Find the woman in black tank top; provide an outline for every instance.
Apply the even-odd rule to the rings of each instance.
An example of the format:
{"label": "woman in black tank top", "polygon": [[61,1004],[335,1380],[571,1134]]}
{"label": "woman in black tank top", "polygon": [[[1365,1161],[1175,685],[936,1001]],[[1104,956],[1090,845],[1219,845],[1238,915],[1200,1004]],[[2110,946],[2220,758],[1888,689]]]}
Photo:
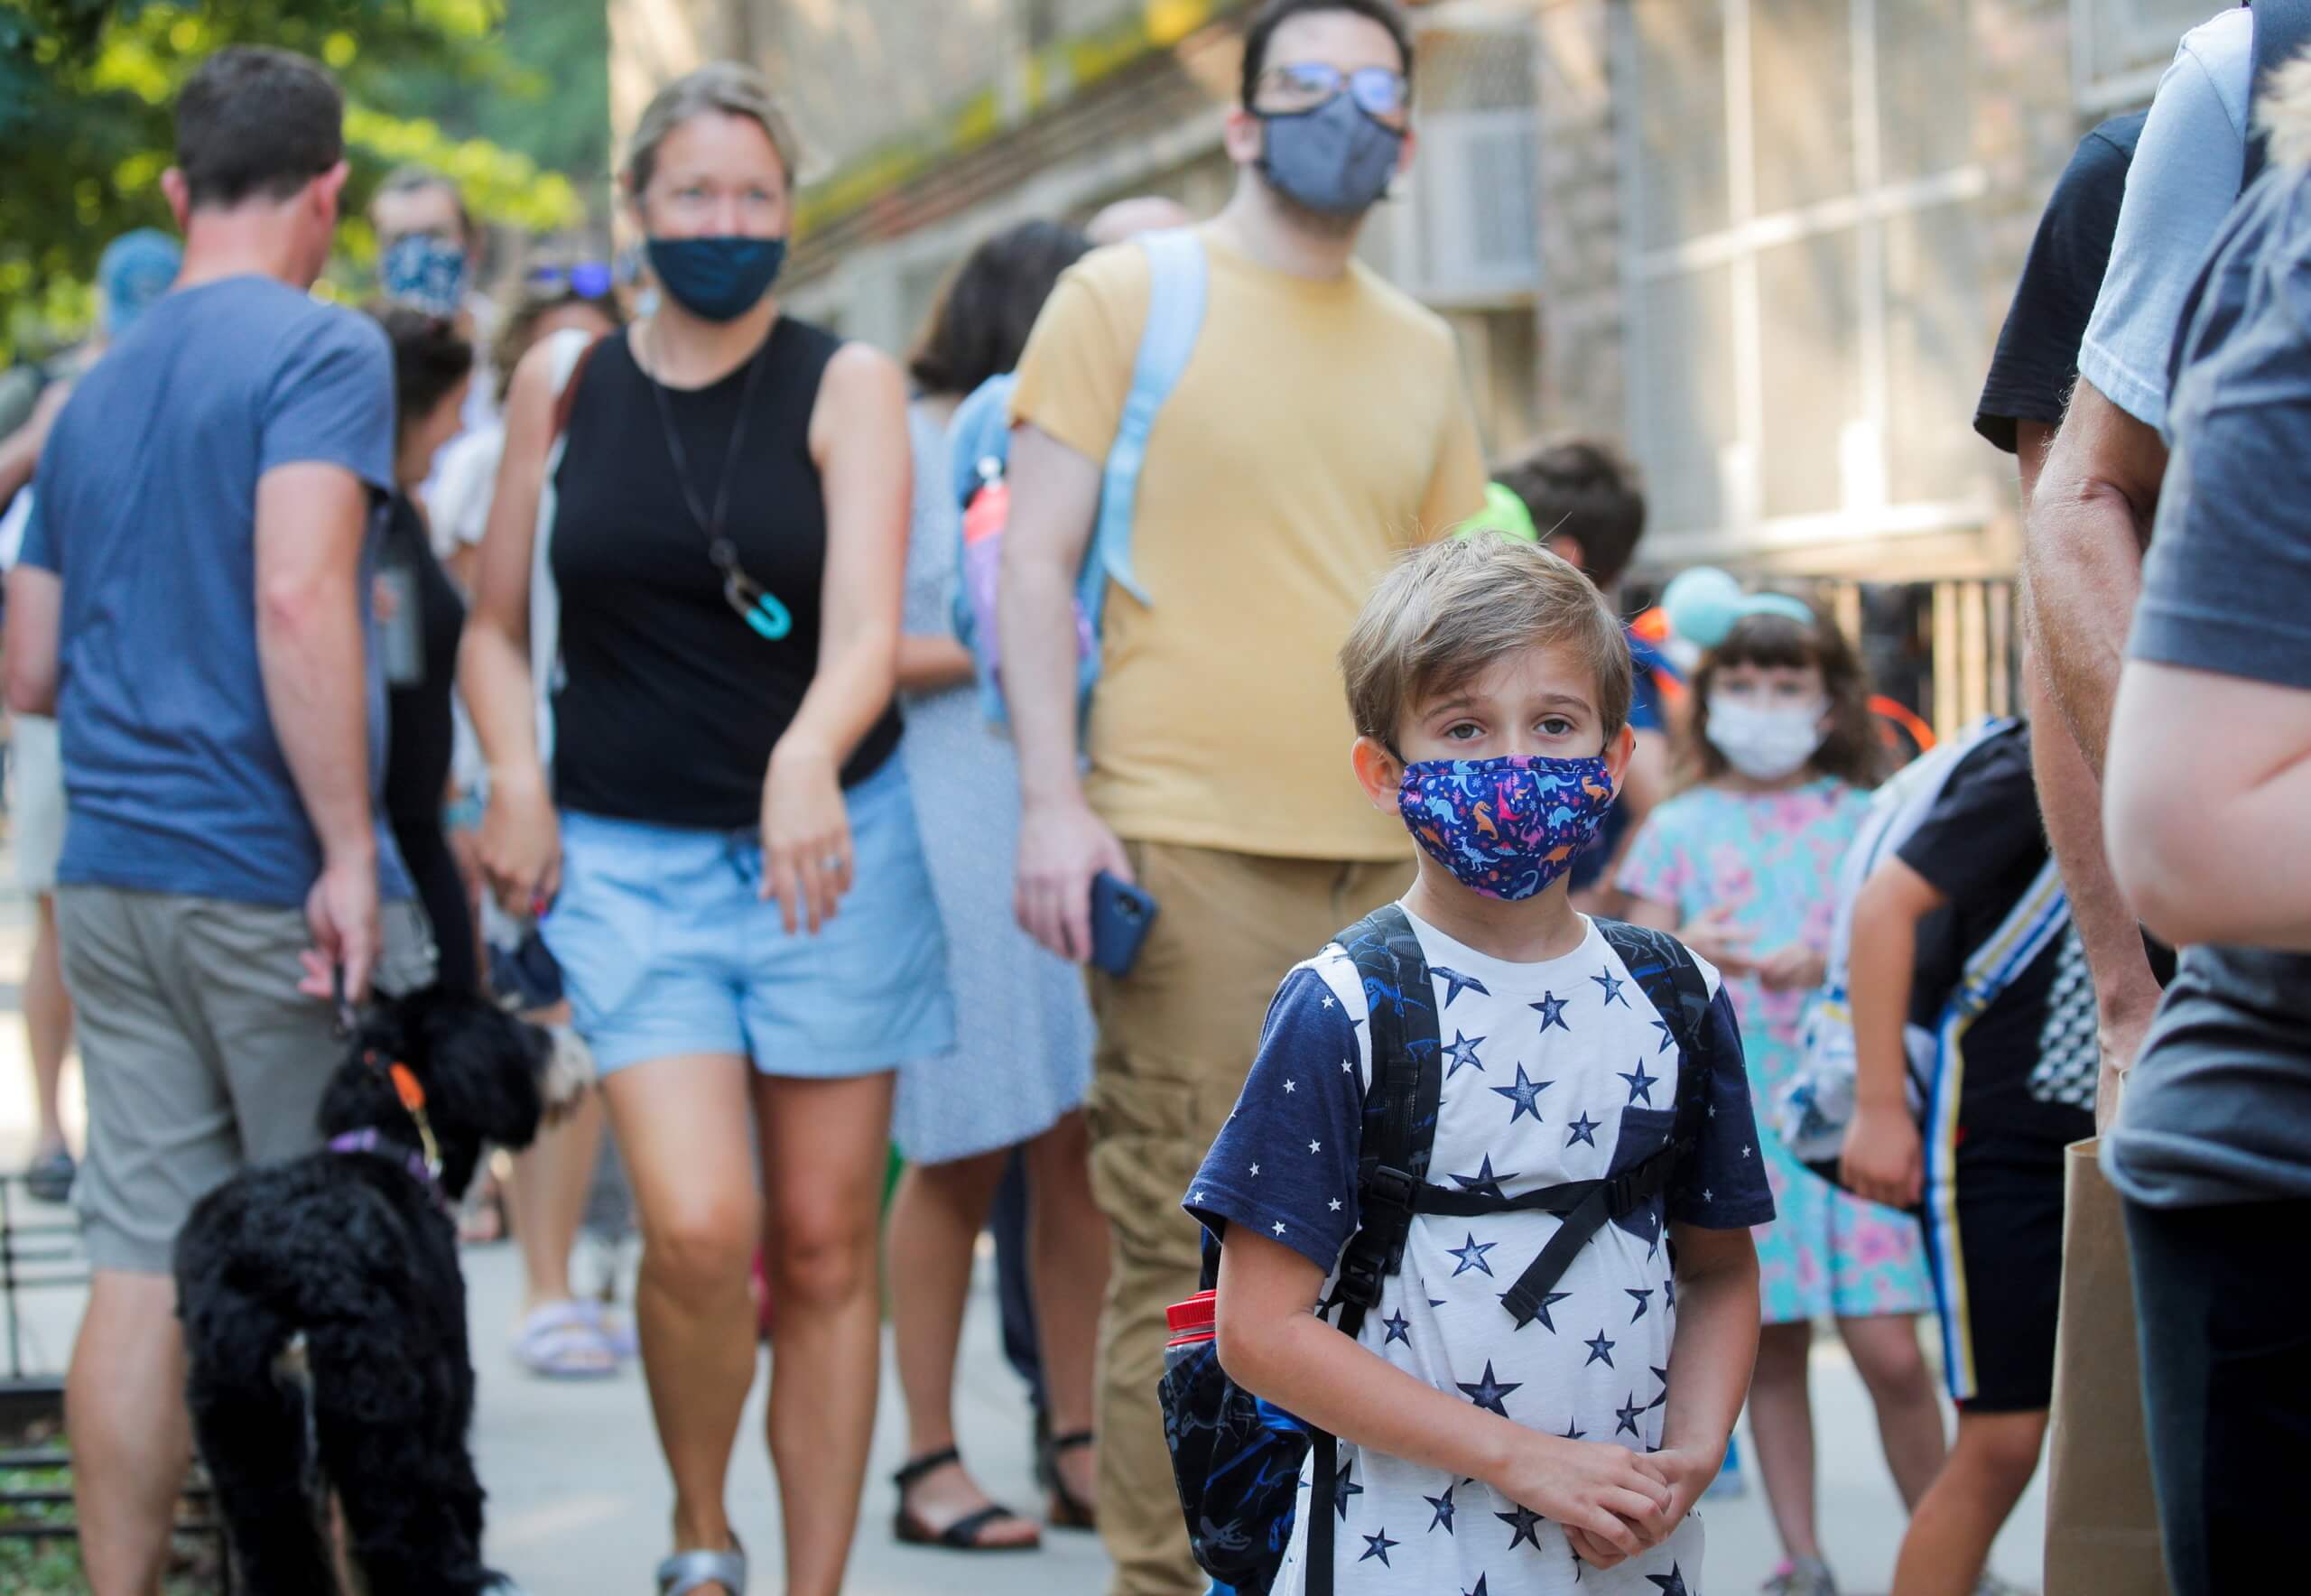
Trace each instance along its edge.
{"label": "woman in black tank top", "polygon": [[755,1368],[747,1269],[765,1207],[775,1218],[761,1247],[777,1305],[771,1444],[781,1483],[787,1591],[837,1591],[860,1499],[878,1370],[877,1218],[895,1066],[952,1046],[944,954],[896,746],[893,691],[911,481],[903,381],[894,362],[784,315],[769,294],[791,218],[789,132],[757,74],[724,63],[679,79],[645,111],[629,152],[626,186],[663,296],[654,314],[586,349],[550,341],[524,358],[511,385],[505,458],[485,543],[461,678],[493,775],[483,862],[508,910],[534,914],[562,971],[578,1028],[591,1045],[637,1201],[645,1248],[638,1301],[647,1376],[675,1490],[674,1551],[657,1569],[658,1589],[738,1593],[747,1573],[723,1499],[729,1449]]}

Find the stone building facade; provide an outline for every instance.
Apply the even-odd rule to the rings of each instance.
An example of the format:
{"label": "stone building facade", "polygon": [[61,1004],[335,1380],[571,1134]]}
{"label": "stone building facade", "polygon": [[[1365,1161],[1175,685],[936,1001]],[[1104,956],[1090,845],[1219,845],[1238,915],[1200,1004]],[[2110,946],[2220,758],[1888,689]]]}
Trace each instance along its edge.
{"label": "stone building facade", "polygon": [[[2145,102],[2178,36],[2222,0],[1438,0],[1418,5],[1420,163],[1369,234],[1369,263],[1448,316],[1458,334],[1488,447],[1499,456],[1545,432],[1601,431],[1621,439],[1645,469],[1655,513],[1645,557],[1657,572],[1705,561],[1802,584],[1811,580],[1867,640],[1880,680],[1943,726],[2009,705],[2017,522],[2012,466],[1972,432],[1973,398],[2043,200],[2078,138],[2102,116]],[[1239,65],[1245,0],[611,0],[614,112],[628,125],[654,85],[696,60],[730,53],[763,62],[792,99],[812,153],[788,292],[796,310],[896,351],[913,339],[952,264],[988,232],[1035,215],[1081,218],[1113,197],[1156,191],[1214,210],[1232,181],[1218,137]]]}

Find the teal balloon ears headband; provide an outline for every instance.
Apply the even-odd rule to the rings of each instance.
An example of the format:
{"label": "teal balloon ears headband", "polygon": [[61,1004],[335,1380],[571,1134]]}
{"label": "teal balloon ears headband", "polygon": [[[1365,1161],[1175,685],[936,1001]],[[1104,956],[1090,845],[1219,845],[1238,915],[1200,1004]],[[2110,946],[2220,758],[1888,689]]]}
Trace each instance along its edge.
{"label": "teal balloon ears headband", "polygon": [[1740,621],[1753,616],[1774,616],[1811,630],[1819,624],[1817,614],[1801,599],[1781,593],[1746,594],[1732,575],[1716,568],[1702,567],[1687,571],[1672,580],[1663,593],[1661,606],[1675,635],[1701,648],[1714,648],[1722,643]]}

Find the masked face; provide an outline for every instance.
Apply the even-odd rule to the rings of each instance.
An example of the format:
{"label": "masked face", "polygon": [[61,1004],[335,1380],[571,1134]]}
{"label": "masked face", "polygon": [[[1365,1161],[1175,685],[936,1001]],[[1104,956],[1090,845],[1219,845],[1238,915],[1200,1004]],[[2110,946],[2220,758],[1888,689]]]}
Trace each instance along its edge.
{"label": "masked face", "polygon": [[469,259],[461,243],[429,233],[412,233],[392,240],[379,255],[378,273],[381,289],[387,299],[438,317],[454,317],[463,304]]}
{"label": "masked face", "polygon": [[745,314],[762,301],[782,269],[787,244],[784,237],[653,237],[648,240],[647,252],[652,270],[667,295],[692,314],[709,321],[727,322]]}
{"label": "masked face", "polygon": [[1615,795],[1610,770],[1602,756],[1568,758],[1510,756],[1487,759],[1418,761],[1405,766],[1398,791],[1398,812],[1422,849],[1471,891],[1516,902],[1535,896],[1562,877],[1594,836]]}
{"label": "masked face", "polygon": [[1264,146],[1258,168],[1269,184],[1290,201],[1317,215],[1343,219],[1358,218],[1384,195],[1402,154],[1405,135],[1371,118],[1349,93],[1339,93],[1312,111],[1261,114]]}
{"label": "masked face", "polygon": [[1784,780],[1805,767],[1824,738],[1824,720],[1829,708],[1825,698],[1796,704],[1765,703],[1718,692],[1709,700],[1707,738],[1736,771],[1754,781],[1771,782]]}

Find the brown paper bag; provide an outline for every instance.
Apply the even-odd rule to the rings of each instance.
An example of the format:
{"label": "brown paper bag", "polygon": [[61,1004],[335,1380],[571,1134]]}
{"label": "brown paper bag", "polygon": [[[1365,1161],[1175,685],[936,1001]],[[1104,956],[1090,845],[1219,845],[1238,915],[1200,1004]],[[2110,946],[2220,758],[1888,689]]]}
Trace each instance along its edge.
{"label": "brown paper bag", "polygon": [[2064,1264],[2050,1430],[2045,1596],[2163,1596],[2167,1590],[2145,1431],[2130,1269],[2121,1197],[2103,1177],[2097,1163],[2098,1140],[2089,1139],[2066,1148]]}

